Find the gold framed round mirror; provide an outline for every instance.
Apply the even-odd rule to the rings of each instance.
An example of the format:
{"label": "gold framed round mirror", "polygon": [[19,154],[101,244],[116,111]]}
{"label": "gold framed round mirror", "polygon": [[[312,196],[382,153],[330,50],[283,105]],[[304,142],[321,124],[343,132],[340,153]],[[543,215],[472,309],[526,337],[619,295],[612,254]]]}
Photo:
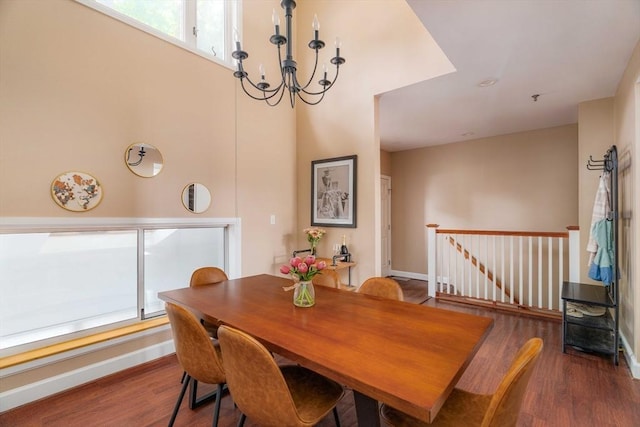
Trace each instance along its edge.
{"label": "gold framed round mirror", "polygon": [[163,167],[163,158],[161,152],[153,145],[142,143],[134,143],[129,146],[125,152],[125,162],[128,168],[135,174],[142,177],[153,177],[159,174]]}
{"label": "gold framed round mirror", "polygon": [[211,201],[211,195],[208,189],[205,185],[198,183],[190,183],[183,189],[182,196],[182,203],[187,210],[193,213],[203,213],[210,207]]}

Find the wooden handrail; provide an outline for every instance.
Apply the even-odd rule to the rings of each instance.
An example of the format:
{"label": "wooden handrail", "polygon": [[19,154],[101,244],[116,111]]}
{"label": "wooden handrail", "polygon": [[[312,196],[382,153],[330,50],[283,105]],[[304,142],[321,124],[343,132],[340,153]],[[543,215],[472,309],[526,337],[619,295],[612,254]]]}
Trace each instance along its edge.
{"label": "wooden handrail", "polygon": [[472,230],[450,229],[437,229],[436,234],[455,234],[478,235],[486,235],[509,236],[538,237],[568,238],[569,236],[568,231],[562,232],[545,232],[527,231],[523,231],[483,230]]}

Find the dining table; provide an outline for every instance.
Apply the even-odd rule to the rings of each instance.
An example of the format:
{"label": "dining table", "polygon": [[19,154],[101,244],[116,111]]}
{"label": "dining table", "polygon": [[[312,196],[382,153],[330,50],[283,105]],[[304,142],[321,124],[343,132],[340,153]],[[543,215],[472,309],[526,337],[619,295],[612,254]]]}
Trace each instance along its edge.
{"label": "dining table", "polygon": [[387,299],[321,286],[315,286],[315,305],[305,308],[294,306],[292,291],[285,291],[293,282],[289,278],[266,274],[228,280],[217,284],[164,291],[157,294],[161,300],[184,306],[208,322],[224,324],[243,331],[258,339],[269,350],[337,382],[353,391],[358,426],[374,427],[380,425],[379,402],[384,403],[426,422],[431,423],[494,325],[493,319],[440,308]]}

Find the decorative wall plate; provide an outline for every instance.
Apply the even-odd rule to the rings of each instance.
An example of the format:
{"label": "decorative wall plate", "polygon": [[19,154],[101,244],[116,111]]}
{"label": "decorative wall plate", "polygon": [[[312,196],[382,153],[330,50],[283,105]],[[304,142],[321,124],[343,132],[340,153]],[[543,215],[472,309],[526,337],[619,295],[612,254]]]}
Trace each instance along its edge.
{"label": "decorative wall plate", "polygon": [[51,193],[54,200],[58,205],[67,210],[77,212],[82,212],[90,210],[96,207],[100,202],[102,198],[102,188],[96,178],[89,174],[81,172],[73,171],[61,174],[53,180],[51,188]]}

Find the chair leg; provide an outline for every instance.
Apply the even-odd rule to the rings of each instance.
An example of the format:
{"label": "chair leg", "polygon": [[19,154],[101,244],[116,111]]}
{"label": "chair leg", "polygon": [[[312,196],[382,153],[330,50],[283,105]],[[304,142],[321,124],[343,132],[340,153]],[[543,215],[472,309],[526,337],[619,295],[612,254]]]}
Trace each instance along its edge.
{"label": "chair leg", "polygon": [[334,406],[333,411],[336,427],[341,427],[339,416],[337,408],[337,406]]}
{"label": "chair leg", "polygon": [[242,413],[239,421],[237,427],[243,427],[246,419],[246,415],[243,413]]}
{"label": "chair leg", "polygon": [[182,377],[180,383],[183,384],[187,374],[186,375],[186,371],[183,371]]}
{"label": "chair leg", "polygon": [[194,379],[191,384],[189,395],[189,408],[193,410],[194,409],[199,406],[200,406],[197,397],[197,391],[198,381]]}
{"label": "chair leg", "polygon": [[[205,395],[198,397],[197,394],[197,380],[193,379],[192,380],[189,396],[189,408],[193,410],[194,409],[208,403],[216,398],[218,392],[215,390]],[[223,386],[223,394],[229,391],[225,383]]]}
{"label": "chair leg", "polygon": [[188,386],[191,381],[191,377],[187,374],[180,393],[172,414],[172,416],[169,422],[169,427],[172,427],[175,421],[178,412],[185,393]]}
{"label": "chair leg", "polygon": [[213,422],[212,427],[217,427],[222,397],[223,397],[223,384],[217,384],[216,398],[215,401],[214,409]]}

